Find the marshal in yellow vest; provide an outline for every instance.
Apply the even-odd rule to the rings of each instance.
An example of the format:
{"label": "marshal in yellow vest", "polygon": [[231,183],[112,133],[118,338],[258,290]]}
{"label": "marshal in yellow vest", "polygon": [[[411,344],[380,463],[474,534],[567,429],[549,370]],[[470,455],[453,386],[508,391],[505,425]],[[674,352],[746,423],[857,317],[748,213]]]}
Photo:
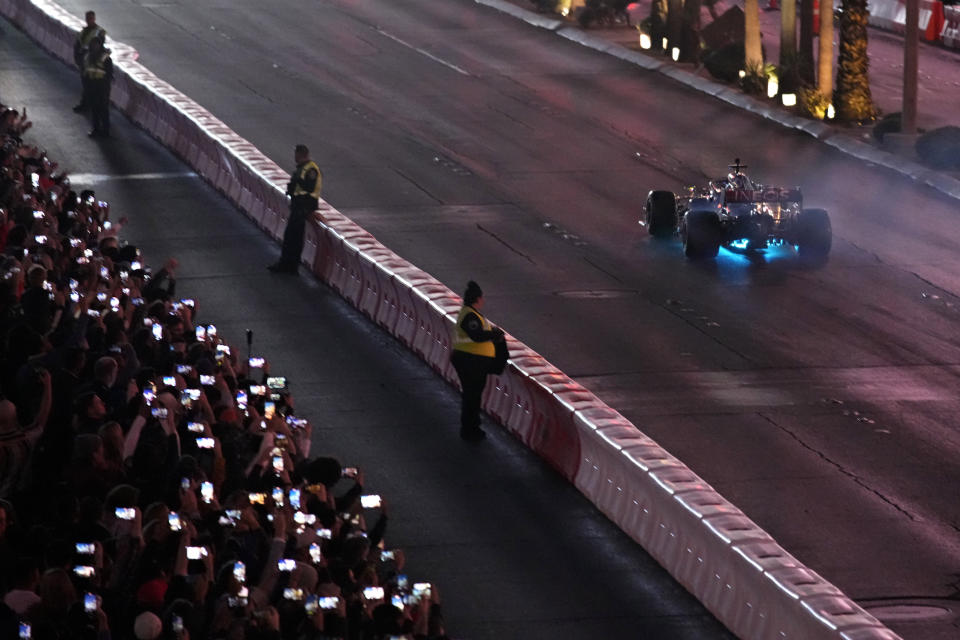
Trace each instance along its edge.
{"label": "marshal in yellow vest", "polygon": [[476,355],[492,358],[496,358],[496,351],[495,346],[492,340],[477,342],[473,341],[466,332],[462,329],[461,324],[466,315],[470,313],[474,313],[480,318],[482,325],[483,331],[491,331],[492,327],[479,311],[469,306],[463,306],[458,314],[452,342],[452,349]]}

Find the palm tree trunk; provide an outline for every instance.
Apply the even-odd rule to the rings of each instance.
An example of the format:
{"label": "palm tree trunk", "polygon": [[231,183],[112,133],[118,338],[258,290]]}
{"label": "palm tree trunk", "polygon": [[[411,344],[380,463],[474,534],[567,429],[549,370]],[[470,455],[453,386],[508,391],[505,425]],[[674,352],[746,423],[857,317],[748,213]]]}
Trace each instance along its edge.
{"label": "palm tree trunk", "polygon": [[762,51],[759,22],[759,11],[758,0],[745,0],[744,10],[745,14],[745,38],[744,42],[745,52],[745,67],[747,71],[751,71],[755,70],[762,73],[763,63],[764,63]]}
{"label": "palm tree trunk", "polygon": [[781,0],[781,37],[779,57],[780,91],[793,93],[797,91],[799,82],[797,67],[796,16],[797,12],[796,0]]}
{"label": "palm tree trunk", "polygon": [[841,18],[840,31],[840,44],[837,79],[836,102],[837,116],[844,121],[860,122],[874,118],[876,114],[870,90],[868,72],[869,60],[867,54],[868,39],[866,26],[868,17],[867,0],[844,0],[844,10]]}
{"label": "palm tree trunk", "polygon": [[683,3],[683,0],[668,0],[667,31],[668,45],[669,49],[682,46]]}
{"label": "palm tree trunk", "polygon": [[[819,28],[818,69],[818,91],[827,101],[831,101],[833,94],[833,63],[834,59],[833,48],[833,13],[830,3],[821,1]],[[847,0],[843,0],[846,5]]]}
{"label": "palm tree trunk", "polygon": [[813,33],[814,17],[813,6],[814,0],[800,0],[800,32],[798,60],[799,72],[803,81],[811,85],[815,83],[813,44]]}
{"label": "palm tree trunk", "polygon": [[682,43],[680,55],[680,60],[686,62],[699,62],[700,50],[700,32],[701,24],[700,17],[702,4],[702,0],[685,0],[683,8],[682,39]]}

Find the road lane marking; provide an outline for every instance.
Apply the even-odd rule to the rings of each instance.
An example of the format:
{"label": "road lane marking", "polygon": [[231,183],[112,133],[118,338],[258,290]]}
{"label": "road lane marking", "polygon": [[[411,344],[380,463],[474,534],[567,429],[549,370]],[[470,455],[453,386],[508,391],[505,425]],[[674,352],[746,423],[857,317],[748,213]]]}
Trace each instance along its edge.
{"label": "road lane marking", "polygon": [[79,173],[67,173],[72,184],[92,185],[115,180],[151,180],[166,179],[195,178],[199,176],[194,172],[177,172],[173,173],[157,173],[123,174],[119,175],[109,174]]}
{"label": "road lane marking", "polygon": [[470,76],[471,74],[465,70],[434,55],[429,52],[415,46],[391,34],[380,29],[376,29],[377,32],[386,37],[398,43],[429,58],[434,61],[454,70],[463,75]]}

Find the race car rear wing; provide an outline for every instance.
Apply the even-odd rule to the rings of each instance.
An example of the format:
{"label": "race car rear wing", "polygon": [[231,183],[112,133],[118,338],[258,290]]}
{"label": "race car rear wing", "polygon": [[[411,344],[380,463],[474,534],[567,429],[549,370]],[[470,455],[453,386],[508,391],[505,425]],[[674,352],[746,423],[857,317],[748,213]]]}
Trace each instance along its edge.
{"label": "race car rear wing", "polygon": [[798,189],[788,189],[772,187],[765,187],[760,189],[726,189],[724,192],[724,202],[729,203],[802,203],[802,192]]}

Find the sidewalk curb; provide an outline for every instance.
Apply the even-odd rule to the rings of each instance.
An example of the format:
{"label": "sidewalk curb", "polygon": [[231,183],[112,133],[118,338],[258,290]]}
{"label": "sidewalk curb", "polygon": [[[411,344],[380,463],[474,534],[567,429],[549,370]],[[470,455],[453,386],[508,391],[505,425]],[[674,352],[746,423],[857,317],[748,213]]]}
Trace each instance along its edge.
{"label": "sidewalk curb", "polygon": [[923,185],[928,186],[951,198],[960,200],[960,180],[895,155],[858,140],[838,128],[822,122],[785,113],[774,104],[761,101],[730,86],[713,81],[587,32],[564,21],[551,19],[503,0],[473,0],[478,4],[484,5],[517,18],[533,26],[549,30],[570,41],[658,73],[674,80],[689,88],[714,97],[787,128],[803,132],[833,148],[859,160],[886,168]]}

